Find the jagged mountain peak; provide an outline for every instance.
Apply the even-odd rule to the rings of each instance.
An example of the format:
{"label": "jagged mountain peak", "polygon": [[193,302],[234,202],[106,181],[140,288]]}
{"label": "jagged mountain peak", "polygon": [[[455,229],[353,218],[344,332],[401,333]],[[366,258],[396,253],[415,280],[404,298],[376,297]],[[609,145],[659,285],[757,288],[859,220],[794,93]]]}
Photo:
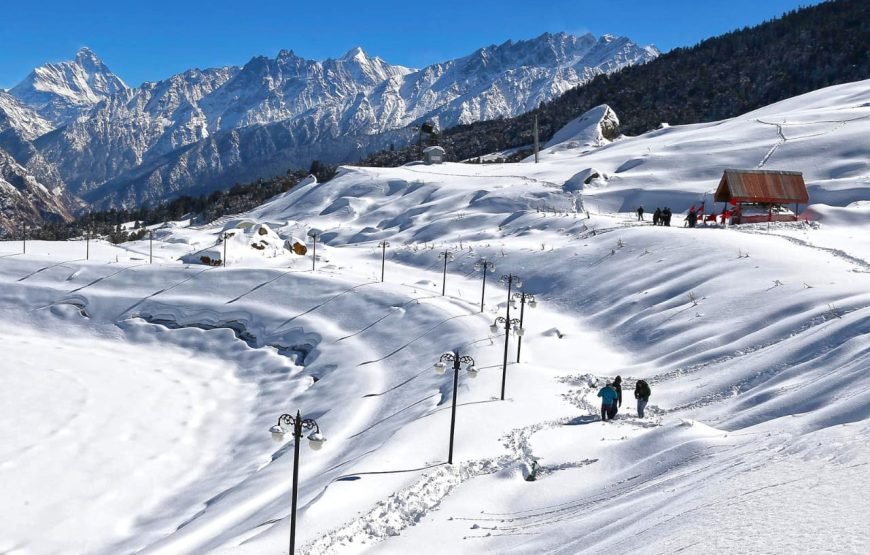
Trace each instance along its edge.
{"label": "jagged mountain peak", "polygon": [[76,54],[73,60],[51,63],[36,68],[22,81],[8,92],[56,126],[67,123],[108,97],[119,94],[129,94],[130,90],[124,82],[116,75],[87,47],[82,47]]}
{"label": "jagged mountain peak", "polygon": [[339,60],[340,61],[358,60],[369,59],[368,55],[359,45],[348,50]]}
{"label": "jagged mountain peak", "polygon": [[101,59],[97,56],[93,50],[86,46],[82,46],[76,53],[75,58],[76,63],[83,64],[89,62],[93,63],[102,64]]}

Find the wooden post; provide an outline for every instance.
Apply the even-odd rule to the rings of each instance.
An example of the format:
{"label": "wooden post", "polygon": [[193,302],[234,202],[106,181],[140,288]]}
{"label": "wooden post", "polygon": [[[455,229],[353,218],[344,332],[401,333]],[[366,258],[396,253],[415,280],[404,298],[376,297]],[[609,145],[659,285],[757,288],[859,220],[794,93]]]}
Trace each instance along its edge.
{"label": "wooden post", "polygon": [[539,142],[538,121],[538,117],[536,114],[534,121],[534,151],[535,163],[538,163],[539,159]]}

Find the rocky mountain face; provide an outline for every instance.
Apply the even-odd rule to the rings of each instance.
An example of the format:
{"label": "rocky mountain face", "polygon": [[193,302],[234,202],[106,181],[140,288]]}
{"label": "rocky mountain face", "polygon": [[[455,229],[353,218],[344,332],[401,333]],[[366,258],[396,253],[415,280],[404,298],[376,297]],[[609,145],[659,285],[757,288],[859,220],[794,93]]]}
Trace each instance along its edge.
{"label": "rocky mountain face", "polygon": [[[7,94],[0,92],[0,147],[13,156],[18,164],[48,182],[59,179],[73,194],[101,207],[156,202],[182,194],[199,193],[308,166],[312,160],[343,163],[392,144],[403,145],[411,139],[414,125],[431,120],[442,128],[476,121],[518,115],[599,74],[651,60],[659,54],[654,47],[640,47],[626,38],[577,36],[562,33],[482,48],[471,55],[417,70],[391,65],[356,48],[336,60],[312,61],[283,50],[276,58],[255,57],[244,66],[189,71],[131,90],[87,49],[80,50],[75,60],[39,67]],[[12,130],[4,143],[3,125]]]}
{"label": "rocky mountain face", "polygon": [[52,130],[52,125],[34,111],[6,92],[0,90],[0,234],[17,226],[21,220],[33,223],[55,220],[68,220],[75,205],[73,197],[69,195],[54,165],[48,162],[30,141]]}
{"label": "rocky mountain face", "polygon": [[67,221],[71,219],[75,201],[61,184],[51,188],[45,185],[26,168],[16,162],[14,158],[4,150],[0,150],[0,236],[9,236],[19,232],[22,222],[29,224],[37,224],[49,221]]}

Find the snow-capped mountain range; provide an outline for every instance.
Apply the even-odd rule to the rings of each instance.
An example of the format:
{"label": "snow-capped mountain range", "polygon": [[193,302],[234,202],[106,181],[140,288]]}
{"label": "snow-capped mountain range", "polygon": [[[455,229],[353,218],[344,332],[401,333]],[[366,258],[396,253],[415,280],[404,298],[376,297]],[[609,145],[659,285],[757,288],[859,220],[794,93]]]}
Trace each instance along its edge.
{"label": "snow-capped mountain range", "polygon": [[256,56],[242,67],[194,69],[131,89],[88,49],[79,50],[74,60],[40,66],[10,91],[0,91],[0,147],[37,180],[58,178],[70,193],[98,206],[157,202],[178,194],[197,193],[306,166],[313,160],[345,162],[393,143],[407,142],[413,133],[409,126],[432,119],[440,128],[523,113],[598,75],[655,58],[659,52],[652,46],[642,47],[623,37],[547,33],[534,39],[484,47],[465,57],[416,69],[392,65],[355,47],[339,59],[307,60],[286,49],[273,58]]}

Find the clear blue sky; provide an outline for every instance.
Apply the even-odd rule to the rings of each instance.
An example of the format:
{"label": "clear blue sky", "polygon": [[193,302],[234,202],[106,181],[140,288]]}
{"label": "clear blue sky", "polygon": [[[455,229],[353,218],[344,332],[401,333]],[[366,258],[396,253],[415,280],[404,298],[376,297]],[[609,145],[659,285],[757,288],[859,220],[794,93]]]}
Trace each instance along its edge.
{"label": "clear blue sky", "polygon": [[189,68],[241,65],[255,55],[273,56],[281,49],[293,49],[297,54],[314,59],[337,57],[357,45],[391,63],[418,67],[469,53],[479,47],[512,39],[527,39],[548,31],[625,35],[642,44],[654,44],[662,50],[691,45],[707,37],[766,20],[803,5],[817,4],[818,0],[550,0],[544,2],[511,0],[374,1],[238,0],[91,0],[85,3],[67,0],[16,0],[3,6],[0,28],[0,87],[9,88],[25,77],[33,67],[52,61],[71,59],[78,48],[88,45],[116,73],[131,85],[157,80]]}

